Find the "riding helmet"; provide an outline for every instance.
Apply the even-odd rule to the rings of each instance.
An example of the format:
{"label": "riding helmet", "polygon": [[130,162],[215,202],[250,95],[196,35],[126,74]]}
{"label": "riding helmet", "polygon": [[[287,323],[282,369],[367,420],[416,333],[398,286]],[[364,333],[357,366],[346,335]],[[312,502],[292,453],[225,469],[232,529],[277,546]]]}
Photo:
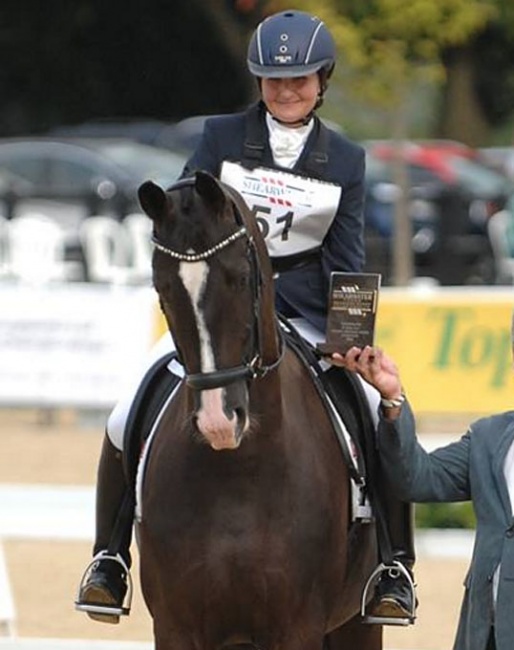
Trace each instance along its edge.
{"label": "riding helmet", "polygon": [[250,71],[254,76],[262,78],[279,78],[304,76],[321,71],[327,79],[334,69],[336,53],[334,41],[326,26],[319,18],[304,12],[293,10],[288,10],[269,16],[258,25],[249,43],[247,63]]}

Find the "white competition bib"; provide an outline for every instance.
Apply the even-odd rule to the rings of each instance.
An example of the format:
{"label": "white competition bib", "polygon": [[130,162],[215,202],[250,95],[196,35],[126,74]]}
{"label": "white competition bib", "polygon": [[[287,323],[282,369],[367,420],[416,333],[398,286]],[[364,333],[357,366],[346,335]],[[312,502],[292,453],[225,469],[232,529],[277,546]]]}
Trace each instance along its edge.
{"label": "white competition bib", "polygon": [[296,254],[319,247],[327,232],[335,216],[342,191],[340,187],[334,184],[298,176],[287,172],[258,167],[253,170],[246,169],[237,163],[227,161],[222,164],[220,180],[240,193],[258,221],[271,257],[282,257]]}

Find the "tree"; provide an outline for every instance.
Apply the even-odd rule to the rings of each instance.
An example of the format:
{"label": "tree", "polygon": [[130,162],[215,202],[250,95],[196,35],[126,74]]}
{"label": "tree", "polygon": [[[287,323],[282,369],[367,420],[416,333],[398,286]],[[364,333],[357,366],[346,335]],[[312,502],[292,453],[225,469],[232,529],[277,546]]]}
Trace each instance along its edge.
{"label": "tree", "polygon": [[243,107],[255,94],[255,84],[246,67],[246,51],[248,35],[262,15],[262,0],[148,0],[144,3],[130,3],[120,0],[56,0],[46,3],[35,0],[3,0],[0,4],[0,85],[2,92],[0,111],[0,135],[15,135],[46,130],[52,126],[102,118],[117,119],[128,118],[174,120],[197,114],[229,112]]}
{"label": "tree", "polygon": [[[384,110],[389,122],[389,132],[396,145],[397,154],[394,166],[394,178],[400,189],[395,211],[395,234],[393,248],[393,282],[397,285],[407,285],[413,275],[412,229],[407,209],[407,177],[401,154],[402,143],[409,135],[409,99],[413,89],[424,83],[441,82],[444,78],[443,51],[464,43],[485,27],[495,14],[494,0],[472,0],[365,0],[296,0],[296,8],[318,15],[329,27],[343,56],[342,64],[347,72],[345,83],[355,94]],[[288,1],[272,0],[267,5],[269,12],[288,8]]]}
{"label": "tree", "polygon": [[[466,42],[447,48],[443,54],[443,59],[446,72],[446,82],[443,87],[437,135],[460,140],[471,146],[484,146],[493,142],[495,132],[512,123],[514,119],[514,69],[512,65],[514,58],[514,4],[503,0],[490,0],[496,11],[496,17],[485,25],[479,32],[472,35]],[[508,136],[511,143],[514,138],[512,131]]]}

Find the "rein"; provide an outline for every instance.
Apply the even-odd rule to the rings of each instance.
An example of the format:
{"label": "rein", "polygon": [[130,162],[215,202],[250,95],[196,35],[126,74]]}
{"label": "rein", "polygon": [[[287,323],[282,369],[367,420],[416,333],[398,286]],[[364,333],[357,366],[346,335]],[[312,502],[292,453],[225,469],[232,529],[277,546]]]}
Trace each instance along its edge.
{"label": "rein", "polygon": [[[186,374],[185,379],[188,386],[199,391],[225,387],[237,381],[259,378],[278,367],[282,360],[285,352],[284,338],[280,327],[276,327],[280,338],[280,349],[278,357],[273,363],[265,366],[262,362],[262,357],[260,329],[260,269],[255,245],[252,237],[244,225],[237,230],[213,246],[199,253],[183,253],[172,249],[166,246],[154,235],[151,240],[155,249],[181,262],[192,263],[209,259],[228,246],[242,237],[246,236],[251,257],[253,275],[254,303],[254,348],[251,360],[234,367],[208,372]],[[241,216],[237,214],[241,223]]]}

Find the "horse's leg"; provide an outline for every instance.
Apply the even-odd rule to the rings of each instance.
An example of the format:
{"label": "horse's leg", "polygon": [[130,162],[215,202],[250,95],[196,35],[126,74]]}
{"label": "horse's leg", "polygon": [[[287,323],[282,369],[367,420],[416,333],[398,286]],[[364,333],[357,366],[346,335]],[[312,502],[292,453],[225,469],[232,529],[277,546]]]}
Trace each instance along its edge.
{"label": "horse's leg", "polygon": [[154,620],[154,650],[198,650],[198,646],[191,637],[171,633],[164,627],[164,629],[159,631],[157,626]]}
{"label": "horse's leg", "polygon": [[256,639],[256,647],[266,648],[270,650],[323,650],[324,638],[324,625],[322,621],[314,621],[307,615],[303,618],[295,621],[293,620],[289,621],[287,633],[283,634],[283,629],[277,630],[278,636],[274,640],[260,639]]}
{"label": "horse's leg", "polygon": [[356,649],[363,650],[382,650],[383,646],[382,639],[382,625],[363,624],[360,613],[353,618],[342,626],[331,632],[325,639],[324,650],[352,650]]}

